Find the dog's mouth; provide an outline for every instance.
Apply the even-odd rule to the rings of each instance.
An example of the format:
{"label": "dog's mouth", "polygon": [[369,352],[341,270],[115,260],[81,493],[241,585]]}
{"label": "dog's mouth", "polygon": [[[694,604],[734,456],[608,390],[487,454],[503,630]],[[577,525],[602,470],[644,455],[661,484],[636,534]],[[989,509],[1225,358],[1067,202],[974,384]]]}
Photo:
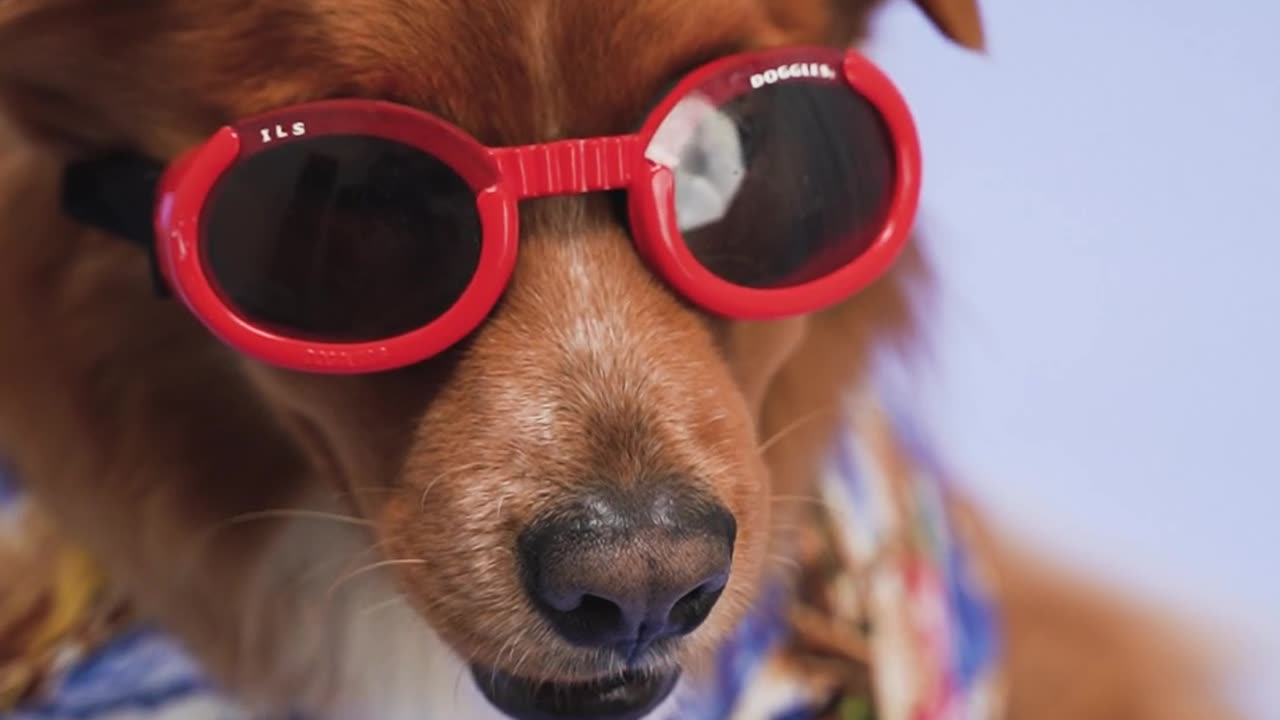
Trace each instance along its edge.
{"label": "dog's mouth", "polygon": [[551,683],[522,678],[491,669],[473,666],[472,671],[479,689],[495,707],[516,720],[640,720],[662,703],[674,689],[680,676],[679,669],[666,672],[625,672],[617,676],[581,683]]}

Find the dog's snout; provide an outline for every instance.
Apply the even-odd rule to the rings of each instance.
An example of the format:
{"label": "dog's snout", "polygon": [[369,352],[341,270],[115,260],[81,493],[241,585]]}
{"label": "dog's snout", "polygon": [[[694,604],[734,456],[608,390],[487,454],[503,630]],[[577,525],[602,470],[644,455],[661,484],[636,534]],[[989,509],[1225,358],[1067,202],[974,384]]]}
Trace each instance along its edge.
{"label": "dog's snout", "polygon": [[684,493],[666,491],[629,493],[615,491],[595,494],[564,510],[547,515],[521,534],[519,553],[526,586],[534,605],[564,638],[576,646],[613,649],[629,661],[636,661],[657,641],[689,634],[707,618],[728,581],[736,529],[734,517],[718,503]]}

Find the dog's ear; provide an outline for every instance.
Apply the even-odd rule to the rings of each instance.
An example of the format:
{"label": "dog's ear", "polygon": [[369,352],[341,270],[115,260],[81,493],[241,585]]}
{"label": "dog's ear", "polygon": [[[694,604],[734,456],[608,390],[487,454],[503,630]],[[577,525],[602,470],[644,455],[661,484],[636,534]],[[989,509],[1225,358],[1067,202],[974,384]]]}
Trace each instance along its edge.
{"label": "dog's ear", "polygon": [[[883,0],[765,0],[766,7],[773,22],[796,39],[805,41],[818,40],[838,44],[856,43],[866,37],[870,15],[883,4]],[[956,43],[973,50],[981,50],[984,46],[984,34],[978,0],[913,0],[941,32]]]}
{"label": "dog's ear", "polygon": [[973,50],[983,50],[985,45],[985,37],[978,0],[915,0],[916,4],[924,11],[938,28],[953,41]]}

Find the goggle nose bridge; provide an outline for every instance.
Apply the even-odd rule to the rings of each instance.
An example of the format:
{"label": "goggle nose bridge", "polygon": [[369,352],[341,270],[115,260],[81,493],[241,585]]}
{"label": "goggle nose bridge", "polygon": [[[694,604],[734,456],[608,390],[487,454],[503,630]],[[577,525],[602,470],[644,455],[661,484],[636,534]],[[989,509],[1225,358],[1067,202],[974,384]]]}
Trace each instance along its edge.
{"label": "goggle nose bridge", "polygon": [[646,162],[640,152],[640,138],[637,134],[566,140],[538,144],[494,149],[492,155],[502,175],[518,199],[580,194],[621,189],[630,186],[643,169]]}

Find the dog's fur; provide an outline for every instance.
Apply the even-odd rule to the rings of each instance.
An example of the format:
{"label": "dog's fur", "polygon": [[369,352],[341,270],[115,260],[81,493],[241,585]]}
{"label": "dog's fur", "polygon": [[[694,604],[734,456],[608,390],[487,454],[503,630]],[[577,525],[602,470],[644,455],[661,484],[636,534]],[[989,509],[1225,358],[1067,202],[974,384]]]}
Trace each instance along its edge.
{"label": "dog's fur", "polygon": [[[812,492],[816,461],[833,429],[832,396],[859,384],[876,344],[909,338],[915,329],[911,288],[924,277],[924,261],[912,251],[887,278],[839,308],[812,317],[759,325],[712,321],[679,302],[641,263],[603,196],[542,201],[522,207],[522,252],[512,284],[493,316],[462,346],[419,367],[375,376],[336,378],[281,372],[243,359],[213,340],[178,303],[153,298],[145,259],[137,249],[66,220],[56,204],[60,162],[87,152],[124,147],[168,159],[228,121],[298,101],[349,96],[385,98],[431,110],[495,146],[629,131],[668,80],[704,60],[736,49],[802,43],[844,46],[863,35],[873,0],[252,0],[132,0],[8,0],[0,3],[0,446],[66,531],[86,544],[143,610],[180,635],[223,682],[266,710],[289,700],[355,717],[456,717],[484,706],[461,681],[464,659],[550,679],[577,679],[596,671],[598,658],[554,639],[522,598],[513,559],[514,535],[546,506],[594,478],[629,484],[659,470],[694,478],[737,516],[739,539],[728,590],[706,625],[672,658],[694,667],[742,614],[773,556],[785,552],[786,505],[769,499]],[[985,533],[984,550],[999,569],[1010,630],[1012,718],[1129,720],[1226,717],[1202,685],[1112,602],[1008,552],[1005,542]],[[972,46],[982,39],[972,0],[920,2],[947,35]]]}

